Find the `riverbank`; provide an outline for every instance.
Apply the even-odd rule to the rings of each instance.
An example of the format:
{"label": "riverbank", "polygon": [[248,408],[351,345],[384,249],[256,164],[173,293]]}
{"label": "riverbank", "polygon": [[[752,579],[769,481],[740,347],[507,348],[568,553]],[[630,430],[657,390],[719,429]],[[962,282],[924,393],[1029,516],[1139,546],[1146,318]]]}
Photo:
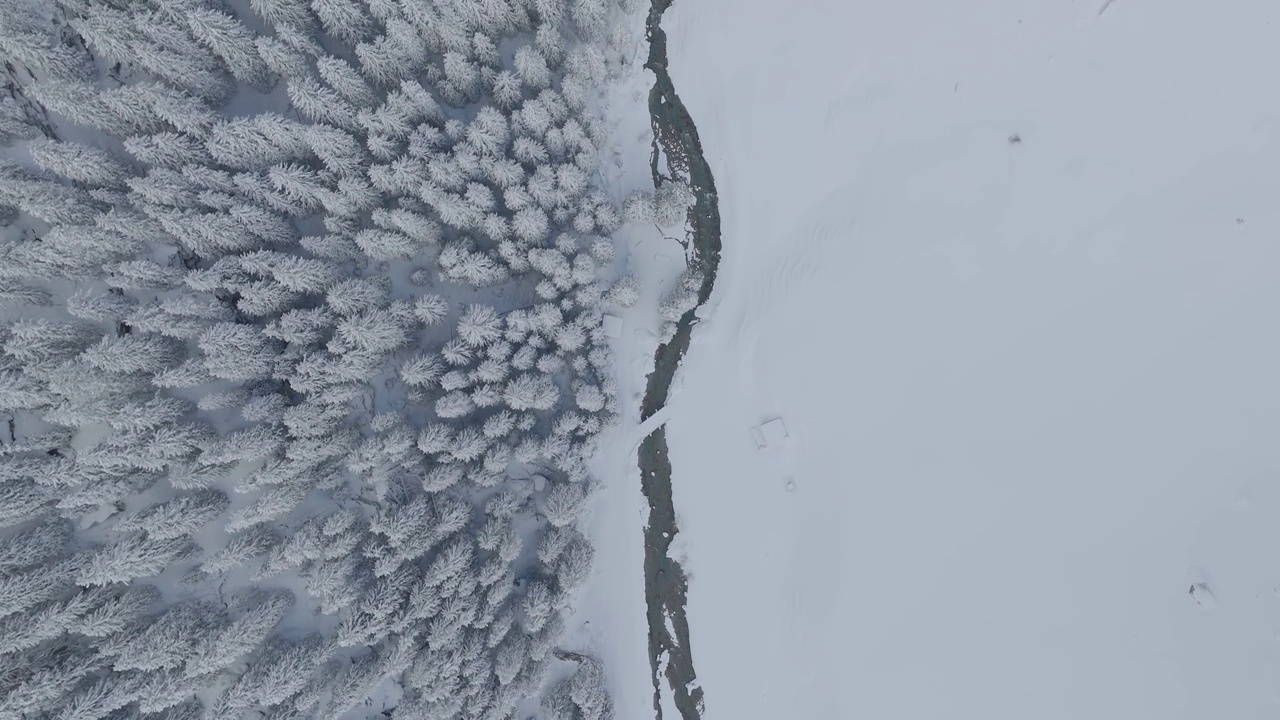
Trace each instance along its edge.
{"label": "riverbank", "polygon": [[[670,549],[679,532],[672,496],[672,467],[668,454],[665,427],[660,426],[642,440],[637,452],[643,491],[650,508],[645,532],[645,590],[655,713],[662,720],[662,694],[667,691],[683,720],[699,720],[705,704],[702,687],[698,687],[686,609],[688,581],[680,562],[670,556]],[[721,245],[718,197],[713,176],[705,158],[696,126],[679,97],[668,72],[666,35],[660,23],[672,0],[653,0],[647,27],[649,54],[645,67],[656,75],[649,99],[654,141],[651,166],[655,187],[666,181],[687,182],[696,198],[688,217],[687,266],[700,272],[699,307],[709,299],[718,271]],[[671,383],[689,346],[698,308],[687,311],[678,322],[674,338],[656,348],[653,371],[648,377],[640,415],[643,422],[662,409],[668,400]]]}

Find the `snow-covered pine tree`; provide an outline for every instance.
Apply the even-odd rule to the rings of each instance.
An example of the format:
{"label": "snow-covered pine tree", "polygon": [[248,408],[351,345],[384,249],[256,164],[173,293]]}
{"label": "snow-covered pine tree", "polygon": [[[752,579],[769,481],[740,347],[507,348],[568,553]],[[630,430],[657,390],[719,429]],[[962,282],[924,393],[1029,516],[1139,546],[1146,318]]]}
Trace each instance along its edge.
{"label": "snow-covered pine tree", "polygon": [[208,634],[194,649],[194,654],[185,664],[183,672],[187,678],[197,677],[223,669],[245,654],[257,648],[268,636],[270,632],[296,601],[290,592],[276,592],[270,593],[258,591],[249,594],[237,603],[242,607],[240,616],[216,632]]}
{"label": "snow-covered pine tree", "polygon": [[172,537],[163,539],[149,537],[144,534],[133,534],[94,552],[77,574],[76,582],[83,586],[109,585],[115,583],[126,583],[135,579],[151,577],[159,574],[175,561],[191,555],[195,547],[189,536]]}

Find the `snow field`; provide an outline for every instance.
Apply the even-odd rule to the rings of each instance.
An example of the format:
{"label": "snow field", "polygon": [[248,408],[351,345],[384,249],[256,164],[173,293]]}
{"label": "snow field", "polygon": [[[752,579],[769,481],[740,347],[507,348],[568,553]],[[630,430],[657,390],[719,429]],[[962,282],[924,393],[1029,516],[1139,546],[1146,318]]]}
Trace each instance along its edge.
{"label": "snow field", "polygon": [[[720,192],[724,253],[709,320],[697,326],[667,424],[690,581],[689,607],[695,668],[708,698],[704,718],[859,717],[895,718],[1271,717],[1280,691],[1280,613],[1274,557],[1280,534],[1276,307],[1280,298],[1276,168],[1280,167],[1280,100],[1266,78],[1279,59],[1280,10],[1268,3],[1238,0],[1215,4],[1129,0],[1055,5],[1016,0],[970,5],[926,0],[880,5],[804,0],[787,6],[749,0],[675,4],[666,17],[672,78],[698,126]],[[746,428],[783,416],[791,438],[782,448],[755,449]]]}

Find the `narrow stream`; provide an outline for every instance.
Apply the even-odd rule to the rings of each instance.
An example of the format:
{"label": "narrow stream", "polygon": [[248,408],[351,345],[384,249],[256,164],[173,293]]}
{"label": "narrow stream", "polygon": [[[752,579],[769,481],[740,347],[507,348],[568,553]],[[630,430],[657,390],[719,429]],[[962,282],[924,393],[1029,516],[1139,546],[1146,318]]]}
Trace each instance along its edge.
{"label": "narrow stream", "polygon": [[[669,459],[665,427],[660,426],[641,441],[638,456],[643,491],[650,505],[649,521],[645,531],[645,579],[649,649],[654,686],[654,706],[657,719],[662,720],[663,666],[664,655],[666,683],[682,720],[699,720],[704,706],[703,689],[697,686],[686,611],[687,579],[679,563],[667,555],[677,531],[672,495],[672,467]],[[652,0],[646,29],[651,51],[645,66],[657,76],[649,100],[654,139],[651,167],[655,185],[674,179],[689,183],[697,199],[689,215],[689,265],[701,271],[703,280],[699,292],[699,307],[708,300],[717,274],[721,247],[718,199],[713,176],[704,156],[695,124],[676,93],[667,68],[667,39],[660,22],[673,0]],[[671,381],[688,347],[695,319],[696,307],[681,318],[673,338],[656,349],[654,371],[649,375],[642,407],[642,422],[660,410],[667,402]],[[668,176],[660,171],[661,158],[665,158]]]}

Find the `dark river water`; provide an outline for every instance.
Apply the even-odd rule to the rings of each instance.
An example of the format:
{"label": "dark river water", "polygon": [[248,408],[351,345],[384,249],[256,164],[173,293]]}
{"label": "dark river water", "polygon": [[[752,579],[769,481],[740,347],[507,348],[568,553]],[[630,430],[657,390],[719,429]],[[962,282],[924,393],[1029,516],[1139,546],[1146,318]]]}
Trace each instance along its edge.
{"label": "dark river water", "polygon": [[[667,553],[678,532],[672,496],[672,472],[665,428],[661,426],[642,440],[637,453],[643,488],[650,510],[645,536],[645,571],[649,649],[655,693],[654,702],[656,717],[662,718],[660,695],[668,692],[683,720],[698,720],[704,708],[703,690],[697,686],[686,611],[687,581],[682,566]],[[686,247],[689,266],[701,272],[699,307],[709,299],[715,280],[721,252],[720,219],[715,181],[704,156],[695,123],[677,94],[667,69],[667,40],[660,21],[673,0],[653,0],[646,27],[650,50],[646,67],[655,73],[657,79],[648,99],[655,140],[651,164],[655,185],[665,182],[685,182],[692,188],[696,201],[688,216]],[[642,409],[642,422],[660,410],[667,401],[671,382],[687,349],[696,320],[696,307],[681,318],[673,338],[656,349],[654,370],[648,377]],[[665,679],[661,670],[661,658],[666,655]],[[684,482],[697,482],[697,478],[683,477]]]}

